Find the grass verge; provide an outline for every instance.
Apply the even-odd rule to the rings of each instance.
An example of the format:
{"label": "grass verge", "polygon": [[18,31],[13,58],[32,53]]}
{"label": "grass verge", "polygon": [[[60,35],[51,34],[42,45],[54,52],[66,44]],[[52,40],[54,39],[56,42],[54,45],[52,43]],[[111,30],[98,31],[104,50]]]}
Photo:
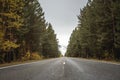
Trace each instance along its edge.
{"label": "grass verge", "polygon": [[20,64],[29,63],[38,61],[42,61],[40,60],[30,60],[26,61],[18,61],[7,63],[0,64],[0,67],[4,67],[9,66]]}
{"label": "grass verge", "polygon": [[112,60],[102,60],[90,58],[79,58],[81,59],[94,61],[106,63],[119,64],[120,64],[120,61]]}

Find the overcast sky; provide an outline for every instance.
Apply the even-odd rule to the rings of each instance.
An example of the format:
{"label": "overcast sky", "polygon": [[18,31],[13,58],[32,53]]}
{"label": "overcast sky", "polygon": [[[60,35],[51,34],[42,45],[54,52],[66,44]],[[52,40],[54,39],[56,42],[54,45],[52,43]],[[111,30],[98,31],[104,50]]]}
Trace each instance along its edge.
{"label": "overcast sky", "polygon": [[42,8],[43,8],[43,10],[45,13],[45,17],[47,22],[50,22],[53,26],[53,30],[54,28],[56,35],[57,33],[57,38],[59,39],[59,43],[62,47],[61,50],[63,54],[65,53],[66,49],[65,47],[67,47],[70,36],[74,28],[77,26],[78,22],[77,16],[80,14],[80,9],[84,7],[86,4],[88,0],[39,0],[40,3]]}

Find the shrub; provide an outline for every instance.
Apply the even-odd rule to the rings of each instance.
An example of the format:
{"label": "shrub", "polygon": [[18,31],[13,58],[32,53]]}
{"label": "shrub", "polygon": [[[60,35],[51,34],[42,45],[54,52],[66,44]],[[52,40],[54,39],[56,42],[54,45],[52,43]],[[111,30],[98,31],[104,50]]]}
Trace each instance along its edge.
{"label": "shrub", "polygon": [[32,53],[30,59],[33,60],[38,60],[42,59],[42,55],[41,57],[38,53]]}
{"label": "shrub", "polygon": [[30,59],[30,51],[26,51],[28,52],[25,54],[26,55],[22,57],[22,61],[25,61]]}

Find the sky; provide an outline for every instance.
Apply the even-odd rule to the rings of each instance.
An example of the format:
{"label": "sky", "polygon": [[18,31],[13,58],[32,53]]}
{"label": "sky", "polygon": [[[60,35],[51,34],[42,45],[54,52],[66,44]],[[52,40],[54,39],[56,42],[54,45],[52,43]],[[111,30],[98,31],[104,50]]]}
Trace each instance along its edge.
{"label": "sky", "polygon": [[61,45],[61,48],[60,49],[63,55],[66,51],[66,48],[68,44],[70,36],[72,32],[75,28],[76,26],[77,28],[78,21],[77,17],[80,13],[80,9],[82,9],[86,4],[88,0],[39,0],[40,3],[42,8],[43,8],[43,10],[45,13],[45,17],[46,21],[51,23],[55,32],[57,35],[57,37],[59,41],[59,45]]}

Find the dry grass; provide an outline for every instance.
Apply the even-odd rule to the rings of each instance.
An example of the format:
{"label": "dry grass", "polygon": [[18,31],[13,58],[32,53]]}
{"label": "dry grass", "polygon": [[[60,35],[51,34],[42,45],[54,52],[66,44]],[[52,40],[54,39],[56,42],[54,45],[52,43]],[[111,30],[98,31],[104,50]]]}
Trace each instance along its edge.
{"label": "dry grass", "polygon": [[79,58],[81,59],[94,61],[98,62],[109,63],[116,64],[120,64],[120,61],[110,60],[102,60],[90,58]]}

